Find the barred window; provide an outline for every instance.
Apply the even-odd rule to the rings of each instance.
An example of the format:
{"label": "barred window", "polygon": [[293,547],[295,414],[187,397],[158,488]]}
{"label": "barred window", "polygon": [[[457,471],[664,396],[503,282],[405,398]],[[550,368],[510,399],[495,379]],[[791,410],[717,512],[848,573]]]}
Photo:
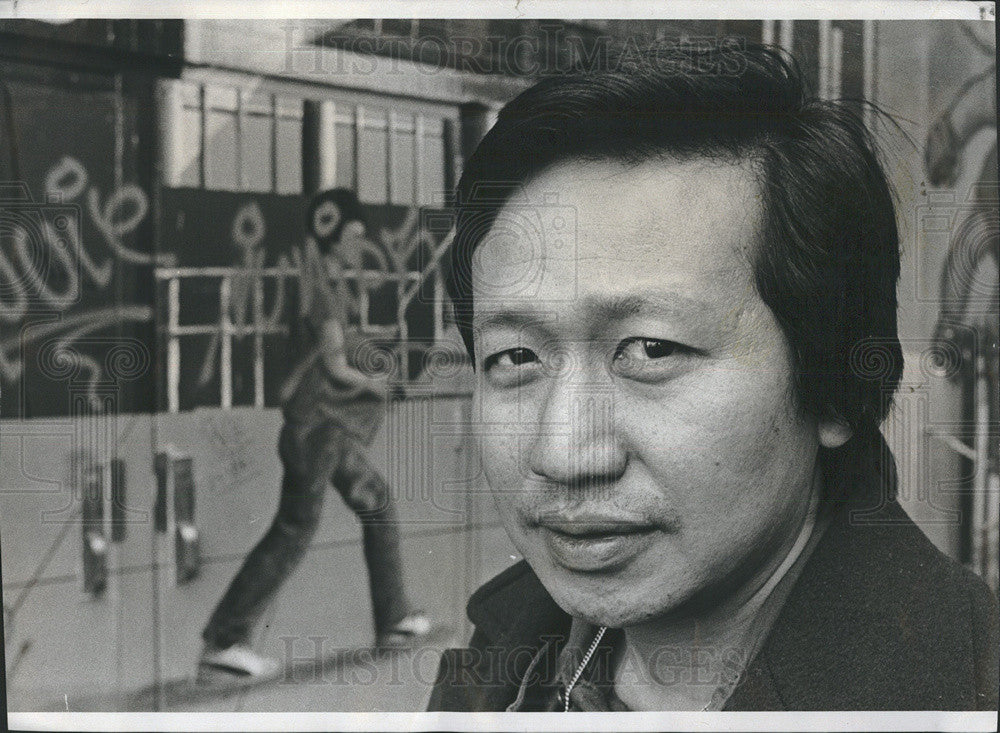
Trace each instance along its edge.
{"label": "barred window", "polygon": [[288,194],[300,194],[302,190],[302,99],[219,84],[190,82],[167,82],[163,85],[165,153],[163,163],[164,184],[171,187],[203,188],[209,190]]}
{"label": "barred window", "polygon": [[304,242],[305,179],[317,175],[320,188],[342,187],[355,190],[372,223],[368,236],[385,254],[363,265],[363,269],[381,270],[381,284],[372,290],[362,289],[359,327],[375,336],[390,334],[402,379],[418,375],[427,347],[438,338],[446,322],[443,288],[438,273],[425,270],[445,232],[427,232],[422,209],[442,206],[456,147],[450,139],[457,129],[458,107],[431,102],[392,99],[372,93],[308,88],[247,78],[246,84],[231,83],[232,75],[198,80],[164,80],[161,85],[162,188],[160,194],[160,248],[172,253],[177,266],[157,269],[160,332],[165,364],[161,408],[173,411],[201,406],[277,405],[280,385],[289,367],[288,338],[298,296],[297,276],[290,264],[291,251]]}

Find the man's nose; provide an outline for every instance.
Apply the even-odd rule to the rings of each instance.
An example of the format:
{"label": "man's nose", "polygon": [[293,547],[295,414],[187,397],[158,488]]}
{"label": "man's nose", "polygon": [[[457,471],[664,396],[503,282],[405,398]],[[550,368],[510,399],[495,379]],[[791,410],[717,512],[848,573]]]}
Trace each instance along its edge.
{"label": "man's nose", "polygon": [[568,379],[554,379],[541,408],[529,457],[529,467],[532,472],[550,482],[577,488],[602,485],[619,478],[625,469],[626,454],[617,440],[615,426],[615,402],[613,388],[598,383],[584,384]]}

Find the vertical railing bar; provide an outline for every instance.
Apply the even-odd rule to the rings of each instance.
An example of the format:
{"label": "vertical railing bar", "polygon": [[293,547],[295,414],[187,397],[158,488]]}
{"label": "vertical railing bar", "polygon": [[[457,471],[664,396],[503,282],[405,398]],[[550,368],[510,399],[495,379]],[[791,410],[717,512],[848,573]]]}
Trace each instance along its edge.
{"label": "vertical railing bar", "polygon": [[199,141],[200,146],[198,163],[199,167],[199,184],[202,189],[207,188],[207,148],[208,138],[207,131],[209,110],[207,102],[207,90],[205,84],[199,84],[199,102],[200,108]]}
{"label": "vertical railing bar", "polygon": [[168,337],[167,370],[168,412],[172,414],[179,412],[180,349],[179,338],[176,332],[179,325],[179,299],[180,281],[178,277],[173,277],[168,280],[168,316],[167,333]]}
{"label": "vertical railing bar", "polygon": [[397,281],[397,324],[398,336],[397,347],[400,358],[400,373],[399,378],[405,383],[409,381],[409,368],[408,327],[405,316],[405,312],[407,303],[404,303],[404,288],[405,278],[401,277]]}
{"label": "vertical railing bar", "polygon": [[219,317],[220,349],[219,373],[220,377],[221,406],[224,410],[232,407],[232,330],[229,315],[231,288],[231,282],[230,277],[226,276],[220,280],[220,292],[219,301],[220,313]]}
{"label": "vertical railing bar", "polygon": [[413,151],[410,162],[412,177],[412,182],[408,195],[413,205],[419,208],[422,203],[418,195],[419,178],[420,172],[419,162],[418,137],[419,133],[417,124],[418,114],[411,114],[409,122],[413,133]]}
{"label": "vertical railing bar", "polygon": [[369,328],[369,296],[365,279],[357,275],[354,279],[358,292],[359,322],[363,330]]}
{"label": "vertical railing bar", "polygon": [[390,204],[394,203],[394,194],[392,177],[394,161],[394,145],[393,141],[395,122],[395,113],[388,108],[386,122],[386,164],[385,168],[386,182],[386,203]]}
{"label": "vertical railing bar", "polygon": [[264,405],[264,370],[263,347],[262,315],[263,309],[263,275],[258,272],[254,272],[253,311],[254,333],[254,406],[261,409]]}
{"label": "vertical railing bar", "polygon": [[435,343],[440,343],[443,335],[444,327],[444,301],[443,296],[444,286],[440,268],[436,268],[434,275],[434,308],[433,315],[434,319],[433,338]]}
{"label": "vertical railing bar", "polygon": [[270,161],[271,175],[269,185],[269,191],[272,193],[278,193],[278,166],[279,114],[279,107],[278,96],[272,93],[268,95],[270,108],[271,152]]}
{"label": "vertical railing bar", "polygon": [[326,100],[324,103],[329,105],[329,116],[330,128],[325,145],[323,149],[325,156],[326,178],[321,177],[330,188],[335,188],[337,185],[337,158],[338,154],[337,147],[337,117],[338,115],[336,103],[332,100]]}
{"label": "vertical railing bar", "polygon": [[975,418],[973,483],[974,499],[972,524],[973,528],[973,556],[974,570],[982,575],[988,568],[987,503],[989,499],[989,482],[988,478],[989,464],[988,442],[989,434],[989,388],[986,361],[982,354],[975,358],[974,391]]}
{"label": "vertical railing bar", "polygon": [[424,148],[425,122],[424,115],[419,113],[415,115],[414,130],[414,175],[415,185],[414,192],[416,205],[419,207],[425,205],[423,185]]}
{"label": "vertical railing bar", "polygon": [[352,189],[357,192],[360,199],[359,185],[360,179],[359,171],[360,162],[360,152],[359,148],[361,135],[361,127],[364,123],[364,114],[362,105],[355,105],[353,120],[353,145],[352,168]]}

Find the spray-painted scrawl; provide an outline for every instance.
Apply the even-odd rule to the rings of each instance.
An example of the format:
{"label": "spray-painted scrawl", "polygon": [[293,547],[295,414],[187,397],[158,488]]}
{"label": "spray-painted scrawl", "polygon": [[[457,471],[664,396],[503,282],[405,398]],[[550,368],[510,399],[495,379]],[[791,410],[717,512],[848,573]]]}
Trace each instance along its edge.
{"label": "spray-painted scrawl", "polygon": [[[36,346],[41,373],[54,378],[66,378],[83,385],[94,408],[98,407],[97,386],[103,381],[138,377],[143,369],[134,369],[135,364],[150,364],[148,347],[138,339],[120,339],[114,357],[110,351],[102,361],[76,347],[80,340],[124,323],[152,321],[154,312],[151,302],[100,305],[75,310],[86,288],[109,293],[116,266],[144,266],[173,263],[169,254],[149,254],[130,248],[126,243],[147,216],[150,204],[146,193],[135,183],[126,183],[106,193],[90,183],[87,171],[78,159],[64,155],[45,176],[44,201],[36,202],[25,184],[7,185],[0,208],[0,317],[5,329],[0,344],[0,382],[9,389],[18,385],[25,369],[25,347]],[[100,236],[84,240],[83,231],[91,226]],[[117,368],[124,352],[131,367],[124,371]]]}

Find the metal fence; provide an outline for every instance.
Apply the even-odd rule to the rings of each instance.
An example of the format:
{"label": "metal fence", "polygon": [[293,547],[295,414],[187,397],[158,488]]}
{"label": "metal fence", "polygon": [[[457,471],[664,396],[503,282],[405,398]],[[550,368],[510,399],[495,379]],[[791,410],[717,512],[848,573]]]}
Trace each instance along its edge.
{"label": "metal fence", "polygon": [[[299,278],[298,268],[282,264],[274,267],[157,267],[154,272],[157,283],[166,283],[166,320],[162,330],[166,343],[165,359],[167,411],[174,414],[180,411],[181,355],[183,339],[194,336],[208,336],[213,339],[212,348],[218,348],[217,368],[220,387],[219,407],[233,408],[233,347],[235,339],[252,338],[253,406],[265,407],[265,337],[271,335],[289,335],[289,328],[283,317],[287,280]],[[358,295],[359,329],[362,334],[393,339],[398,375],[405,380],[410,373],[411,349],[428,347],[410,340],[407,312],[427,281],[432,281],[432,343],[440,343],[445,326],[444,284],[439,267],[441,257],[451,243],[450,235],[436,247],[428,263],[419,271],[389,272],[381,270],[345,270],[340,274],[345,282],[355,286]],[[181,323],[181,283],[193,279],[217,281],[218,319],[199,323]],[[370,297],[369,284],[376,281],[381,285],[390,282],[395,283],[397,305],[394,324],[369,323]],[[265,308],[265,294],[269,281],[273,283],[274,301],[270,309]]]}

